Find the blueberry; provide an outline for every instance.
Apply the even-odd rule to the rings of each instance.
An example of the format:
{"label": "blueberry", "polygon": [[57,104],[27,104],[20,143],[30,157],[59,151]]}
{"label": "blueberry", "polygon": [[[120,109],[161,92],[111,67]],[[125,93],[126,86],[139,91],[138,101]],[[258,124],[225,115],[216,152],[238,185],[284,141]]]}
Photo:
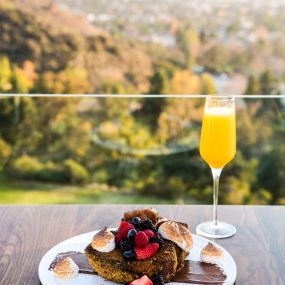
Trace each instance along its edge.
{"label": "blueberry", "polygon": [[129,241],[133,241],[134,240],[137,233],[138,232],[134,229],[131,229],[128,233],[128,235],[127,236]]}
{"label": "blueberry", "polygon": [[134,252],[135,251],[129,250],[124,252],[123,251],[123,256],[125,260],[134,260],[136,256]]}
{"label": "blueberry", "polygon": [[141,222],[141,219],[138,217],[134,217],[132,220],[132,224],[137,227],[140,226]]}

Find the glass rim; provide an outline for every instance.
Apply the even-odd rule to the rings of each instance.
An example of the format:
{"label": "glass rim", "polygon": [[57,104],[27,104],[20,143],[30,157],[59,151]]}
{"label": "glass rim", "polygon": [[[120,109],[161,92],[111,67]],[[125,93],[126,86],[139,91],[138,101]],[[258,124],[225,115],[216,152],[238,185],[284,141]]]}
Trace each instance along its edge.
{"label": "glass rim", "polygon": [[230,102],[231,101],[235,101],[235,96],[229,95],[207,95],[206,98],[207,101],[226,101]]}

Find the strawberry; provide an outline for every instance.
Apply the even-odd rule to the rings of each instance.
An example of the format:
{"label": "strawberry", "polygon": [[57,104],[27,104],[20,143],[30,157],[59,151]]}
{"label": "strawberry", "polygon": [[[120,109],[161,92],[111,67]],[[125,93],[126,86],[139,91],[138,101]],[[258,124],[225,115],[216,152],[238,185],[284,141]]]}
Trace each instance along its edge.
{"label": "strawberry", "polygon": [[149,237],[147,238],[151,238],[155,235],[153,231],[149,230],[144,230],[143,232]]}
{"label": "strawberry", "polygon": [[122,238],[123,239],[127,239],[128,233],[131,229],[134,229],[134,226],[131,224],[127,223],[123,228],[120,228],[119,232]]}
{"label": "strawberry", "polygon": [[135,244],[137,248],[144,248],[148,245],[149,241],[149,239],[147,235],[142,231],[140,231],[136,234],[135,239]]}
{"label": "strawberry", "polygon": [[115,241],[116,245],[119,245],[122,239],[121,235],[122,234],[118,233],[117,234],[115,237]]}
{"label": "strawberry", "polygon": [[136,254],[136,256],[138,260],[145,259],[149,258],[155,255],[155,254],[158,250],[159,249],[159,245],[156,243],[150,243],[152,244],[148,244],[145,248],[136,248],[134,249]]}
{"label": "strawberry", "polygon": [[153,282],[145,275],[139,279],[133,281],[128,285],[153,285]]}

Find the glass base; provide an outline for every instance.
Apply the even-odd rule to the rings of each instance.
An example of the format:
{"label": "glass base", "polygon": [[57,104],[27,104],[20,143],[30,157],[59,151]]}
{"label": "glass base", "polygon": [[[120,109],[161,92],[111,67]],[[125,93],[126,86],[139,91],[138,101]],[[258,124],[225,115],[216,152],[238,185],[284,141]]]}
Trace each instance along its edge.
{"label": "glass base", "polygon": [[219,239],[220,238],[227,238],[232,236],[236,233],[236,229],[233,225],[226,223],[222,222],[218,222],[218,225],[214,225],[213,221],[209,221],[198,225],[196,228],[196,233],[199,235],[209,238]]}

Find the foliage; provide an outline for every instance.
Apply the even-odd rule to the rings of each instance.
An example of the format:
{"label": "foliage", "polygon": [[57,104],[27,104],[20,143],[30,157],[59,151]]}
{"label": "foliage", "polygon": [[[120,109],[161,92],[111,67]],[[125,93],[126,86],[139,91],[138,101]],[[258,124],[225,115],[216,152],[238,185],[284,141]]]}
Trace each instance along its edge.
{"label": "foliage", "polygon": [[63,164],[56,164],[51,161],[41,162],[38,158],[29,156],[27,155],[23,155],[13,161],[9,168],[7,170],[8,176],[15,177],[21,179],[36,180],[41,181],[52,182],[67,183],[76,184],[80,184],[88,182],[89,177],[86,169],[81,165],[77,162],[71,159],[64,161]]}
{"label": "foliage", "polygon": [[201,77],[201,94],[207,95],[212,94],[216,94],[217,92],[216,88],[215,87],[215,83],[211,75],[207,73],[203,73]]}
{"label": "foliage", "polygon": [[[0,169],[11,178],[55,183],[78,184],[92,182],[99,183],[109,191],[119,191],[139,197],[164,197],[167,201],[178,202],[184,201],[210,203],[212,192],[210,171],[198,154],[199,137],[204,105],[204,100],[163,98],[150,99],[100,98],[101,99],[55,97],[51,98],[7,97],[0,99]],[[144,44],[112,36],[92,29],[85,31],[80,24],[72,29],[55,29],[59,20],[63,26],[67,18],[63,15],[55,19],[56,6],[48,12],[55,23],[41,22],[37,14],[31,14],[17,4],[0,6],[0,93],[46,93],[77,94],[93,92],[119,94],[129,93],[148,94],[216,94],[217,90],[214,75],[249,77],[245,94],[280,94],[280,83],[284,77],[282,41],[273,46],[266,38],[252,43],[237,45],[217,40],[217,36],[204,28],[199,35],[196,29],[190,24],[171,26],[178,44],[171,50],[158,45]],[[242,100],[237,103],[238,152],[235,158],[224,170],[221,182],[220,202],[229,204],[272,203],[285,203],[284,180],[284,142],[285,126],[284,103],[278,98],[265,100],[254,98],[249,101]],[[232,22],[225,32],[233,37],[238,30],[239,22]],[[86,190],[86,200],[93,195]],[[153,150],[157,151],[155,155],[147,155]],[[279,58],[272,55],[274,49]],[[79,188],[84,196],[84,188]]]}
{"label": "foliage", "polygon": [[184,53],[186,64],[186,65],[190,71],[193,67],[196,63],[197,58],[199,54],[200,46],[199,36],[198,35],[194,28],[193,28],[189,26],[187,27],[183,27],[183,29],[179,30],[176,37],[182,51]]}
{"label": "foliage", "polygon": [[70,159],[66,160],[63,164],[64,166],[64,171],[69,180],[70,183],[72,184],[85,183],[87,182],[89,177],[88,174],[87,170],[81,165],[75,161]]}
{"label": "foliage", "polygon": [[3,169],[8,160],[11,155],[12,151],[11,146],[1,138],[0,139],[0,170],[4,170]]}

